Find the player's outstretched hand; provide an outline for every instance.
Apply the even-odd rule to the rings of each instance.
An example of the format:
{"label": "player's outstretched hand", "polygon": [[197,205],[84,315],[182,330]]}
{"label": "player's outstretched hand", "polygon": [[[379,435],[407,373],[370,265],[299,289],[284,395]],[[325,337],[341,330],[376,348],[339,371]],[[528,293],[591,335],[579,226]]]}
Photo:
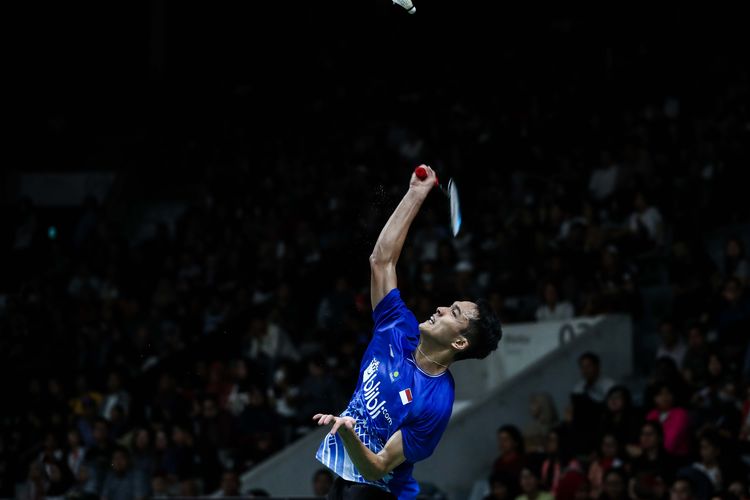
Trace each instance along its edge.
{"label": "player's outstretched hand", "polygon": [[432,188],[436,185],[437,179],[435,171],[430,167],[424,164],[419,166],[423,168],[426,175],[422,180],[416,174],[416,168],[410,180],[410,189],[418,192],[424,196],[427,196]]}
{"label": "player's outstretched hand", "polygon": [[313,421],[317,421],[319,426],[332,424],[332,428],[329,434],[334,435],[342,425],[349,430],[353,430],[356,422],[352,417],[338,417],[334,415],[326,414],[317,414],[313,417]]}

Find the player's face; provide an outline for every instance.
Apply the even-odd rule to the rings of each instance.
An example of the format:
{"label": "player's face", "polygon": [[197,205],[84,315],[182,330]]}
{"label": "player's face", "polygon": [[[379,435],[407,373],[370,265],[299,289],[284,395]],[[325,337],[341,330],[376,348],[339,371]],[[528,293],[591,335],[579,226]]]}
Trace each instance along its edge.
{"label": "player's face", "polygon": [[442,345],[447,346],[454,342],[469,325],[471,320],[478,316],[478,310],[476,304],[466,301],[458,301],[449,306],[438,307],[433,315],[424,322],[420,324],[420,333],[428,336]]}

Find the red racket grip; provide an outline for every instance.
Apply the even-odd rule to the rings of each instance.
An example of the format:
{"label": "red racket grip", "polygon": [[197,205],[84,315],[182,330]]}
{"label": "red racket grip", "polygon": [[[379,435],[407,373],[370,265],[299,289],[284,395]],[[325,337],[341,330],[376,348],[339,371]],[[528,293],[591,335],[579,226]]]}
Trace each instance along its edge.
{"label": "red racket grip", "polygon": [[[420,166],[415,169],[415,174],[420,180],[424,180],[427,176],[427,170],[422,166]],[[436,177],[435,181],[435,185],[439,185],[438,181],[437,176]]]}

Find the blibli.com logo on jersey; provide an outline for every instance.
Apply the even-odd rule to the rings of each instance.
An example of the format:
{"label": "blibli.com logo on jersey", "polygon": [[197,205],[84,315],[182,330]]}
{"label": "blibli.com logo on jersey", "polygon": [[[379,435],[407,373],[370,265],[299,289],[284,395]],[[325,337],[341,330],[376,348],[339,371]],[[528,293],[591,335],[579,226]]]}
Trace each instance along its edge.
{"label": "blibli.com logo on jersey", "polygon": [[386,400],[379,401],[380,391],[379,392],[380,381],[376,381],[376,375],[380,362],[374,357],[363,374],[363,390],[365,403],[368,413],[372,419],[376,418],[382,413],[387,422],[392,426],[392,420],[385,406]]}

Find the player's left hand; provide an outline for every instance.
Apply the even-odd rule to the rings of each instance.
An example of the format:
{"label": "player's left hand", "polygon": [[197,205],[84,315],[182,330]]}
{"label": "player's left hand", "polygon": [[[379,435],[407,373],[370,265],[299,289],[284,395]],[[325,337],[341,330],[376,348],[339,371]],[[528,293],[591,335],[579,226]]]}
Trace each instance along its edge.
{"label": "player's left hand", "polygon": [[317,414],[313,417],[313,421],[317,421],[319,426],[332,424],[332,428],[329,434],[334,435],[342,425],[347,429],[353,431],[356,421],[351,417],[340,417],[329,414]]}

